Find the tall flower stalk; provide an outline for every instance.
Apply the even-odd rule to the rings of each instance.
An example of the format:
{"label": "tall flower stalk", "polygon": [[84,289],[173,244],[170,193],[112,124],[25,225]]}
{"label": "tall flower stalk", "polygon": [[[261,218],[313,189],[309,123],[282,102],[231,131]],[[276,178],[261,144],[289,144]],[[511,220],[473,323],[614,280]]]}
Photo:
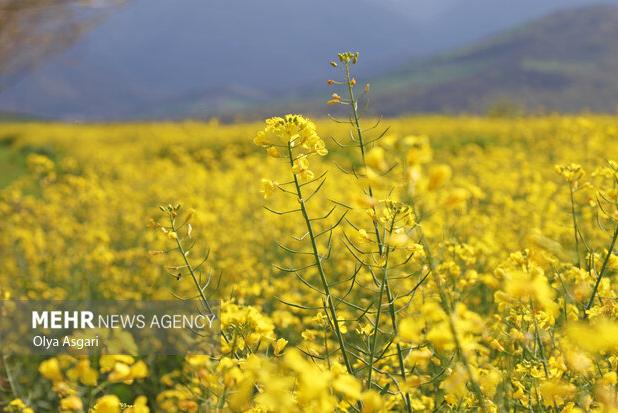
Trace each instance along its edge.
{"label": "tall flower stalk", "polygon": [[[307,204],[322,188],[326,178],[324,174],[317,178],[309,168],[309,158],[314,155],[323,156],[328,153],[323,141],[318,135],[315,129],[315,125],[300,115],[287,115],[283,118],[271,118],[266,121],[266,128],[259,132],[254,142],[259,145],[265,147],[270,156],[287,159],[291,170],[292,180],[283,184],[266,181],[266,186],[294,196],[298,204],[298,208],[290,211],[280,212],[268,208],[271,212],[281,215],[300,212],[304,221],[306,232],[305,236],[310,244],[313,263],[308,267],[303,268],[315,267],[319,276],[319,286],[315,286],[299,273],[304,269],[298,268],[284,269],[288,272],[294,272],[303,283],[314,291],[318,291],[323,296],[324,310],[327,315],[337,342],[342,359],[348,373],[354,376],[355,372],[341,327],[342,320],[338,316],[334,295],[331,290],[331,283],[322,262],[330,255],[321,253],[318,246],[318,238],[327,235],[332,236],[332,231],[341,223],[343,216],[333,225],[318,232],[315,227],[316,222],[327,218],[330,214],[325,217],[319,218],[312,217]],[[303,188],[315,184],[311,194],[306,195]],[[294,254],[302,253],[286,246],[285,250]],[[294,306],[308,309],[308,306],[296,305]],[[270,191],[264,190],[265,195]],[[293,189],[285,188],[289,186]]]}
{"label": "tall flower stalk", "polygon": [[[360,153],[362,169],[366,178],[372,167],[377,168],[384,175],[390,173],[393,167],[389,168],[383,159],[383,154],[381,150],[373,146],[383,138],[387,131],[382,132],[377,138],[369,140],[365,137],[359,110],[359,100],[355,93],[356,80],[351,74],[351,66],[358,62],[359,53],[346,52],[338,55],[339,63],[343,63],[344,79],[343,83],[348,99],[343,99],[335,93],[328,104],[347,104],[350,108],[350,115],[348,121],[353,126],[355,142],[348,146],[357,147]],[[387,306],[394,336],[398,333],[397,309],[389,278],[389,257],[391,249],[385,238],[393,235],[395,216],[390,224],[384,224],[381,229],[376,208],[375,189],[371,186],[371,179],[365,179],[369,182],[365,186],[366,195],[370,198],[374,240],[378,247],[378,253],[384,263],[381,269],[382,273],[379,290],[373,333],[372,333],[367,376],[367,387],[372,387],[373,364],[376,356],[376,346],[383,305],[383,297],[386,292]],[[468,361],[458,337],[456,324],[452,314],[453,309],[445,289],[442,284],[429,245],[421,227],[412,195],[408,194],[408,201],[415,222],[414,229],[419,235],[419,241],[422,246],[429,270],[427,275],[431,274],[438,290],[441,306],[446,314],[449,327],[456,349],[469,377],[470,385],[478,401],[479,405],[485,409],[485,400],[480,387],[473,374],[471,365]],[[396,347],[400,375],[404,381],[407,375],[405,364],[406,353],[398,341]],[[406,409],[411,413],[412,409],[409,392],[405,392],[403,396]],[[414,288],[418,288],[426,280],[424,276]],[[329,81],[330,84],[340,84],[343,82]],[[332,66],[337,67],[337,63],[333,61]],[[365,89],[366,94],[368,90],[368,84]],[[406,295],[413,294],[413,290]]]}
{"label": "tall flower stalk", "polygon": [[[378,216],[374,200],[374,190],[370,182],[364,187],[371,203],[373,233],[379,256],[383,258],[384,264],[381,268],[382,275],[380,279],[379,292],[376,312],[370,347],[367,378],[367,387],[372,388],[373,367],[377,351],[377,340],[379,333],[379,325],[381,320],[384,297],[386,295],[386,303],[394,336],[397,335],[398,325],[397,312],[395,306],[395,301],[389,279],[389,263],[390,247],[384,243],[384,239],[377,217]],[[360,153],[360,157],[363,170],[367,171],[369,167],[367,160],[367,152],[371,149],[366,141],[361,124],[357,98],[354,91],[357,82],[351,73],[351,65],[358,61],[359,54],[348,52],[339,54],[339,62],[343,64],[344,70],[344,87],[347,93],[347,100],[332,103],[347,103],[350,108],[350,116],[349,121],[353,128],[356,141],[352,146],[356,146]],[[401,377],[405,382],[407,375],[404,361],[405,355],[401,344],[397,342],[396,347],[399,370]],[[407,412],[412,412],[410,396],[407,391],[403,396]],[[396,212],[389,225],[384,228],[385,233],[393,233],[396,216]],[[382,134],[375,141],[379,140],[383,135]]]}

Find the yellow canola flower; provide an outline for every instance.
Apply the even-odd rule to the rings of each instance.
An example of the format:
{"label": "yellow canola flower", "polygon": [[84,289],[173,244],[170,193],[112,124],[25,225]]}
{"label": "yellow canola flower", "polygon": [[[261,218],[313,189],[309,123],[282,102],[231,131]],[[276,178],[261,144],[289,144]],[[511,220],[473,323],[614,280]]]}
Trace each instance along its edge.
{"label": "yellow canola flower", "polygon": [[428,185],[427,189],[431,191],[435,190],[439,188],[449,181],[452,175],[452,170],[449,165],[442,164],[440,165],[436,165],[429,168],[428,177]]}
{"label": "yellow canola flower", "polygon": [[105,395],[98,399],[95,404],[94,409],[93,409],[95,413],[121,413],[120,400],[117,396],[113,395]]}
{"label": "yellow canola flower", "polygon": [[55,166],[54,162],[46,156],[37,154],[30,154],[27,158],[27,165],[30,170],[35,173],[40,175],[44,175],[48,174],[54,170]]}
{"label": "yellow canola flower", "polygon": [[124,382],[129,383],[136,379],[142,379],[147,377],[148,373],[148,366],[141,360],[136,363],[130,366],[124,363],[120,362],[115,362],[113,369],[108,376],[108,380],[113,383],[118,382]]}
{"label": "yellow canola flower", "polygon": [[279,149],[273,146],[274,147],[271,147],[267,148],[267,153],[270,157],[277,158],[281,157],[281,153]]}
{"label": "yellow canola flower", "polygon": [[60,404],[60,409],[63,411],[73,411],[78,412],[83,410],[83,403],[82,401],[79,397],[75,396],[71,396],[61,399]]}
{"label": "yellow canola flower", "polygon": [[360,413],[377,413],[381,411],[384,405],[384,402],[382,398],[379,394],[373,390],[371,390],[364,393],[362,397],[363,407]]}
{"label": "yellow canola flower", "polygon": [[567,182],[572,183],[577,181],[581,179],[585,176],[585,172],[580,164],[572,163],[571,164],[561,165],[556,165],[555,168],[556,172],[564,178]]}
{"label": "yellow canola flower", "polygon": [[566,349],[564,352],[566,361],[569,368],[578,374],[584,376],[591,374],[594,370],[594,363],[592,359],[582,351],[574,350],[570,349]]}
{"label": "yellow canola flower", "polygon": [[273,346],[273,351],[275,356],[279,356],[282,352],[288,343],[287,339],[282,338],[278,338],[280,339],[276,340]]}
{"label": "yellow canola flower", "polygon": [[468,200],[470,197],[470,193],[467,189],[463,188],[455,188],[448,190],[442,204],[443,207],[449,210],[456,209],[464,209]]}
{"label": "yellow canola flower", "polygon": [[362,398],[362,386],[360,382],[354,377],[346,373],[343,373],[336,378],[333,383],[333,388],[338,392],[345,396],[347,399],[354,400],[358,400]]}
{"label": "yellow canola flower", "polygon": [[588,352],[593,353],[614,352],[618,351],[618,322],[606,319],[598,319],[588,323],[581,322],[570,324],[566,329],[567,336],[571,343]]}
{"label": "yellow canola flower", "polygon": [[131,379],[131,369],[127,364],[116,362],[113,369],[108,376],[108,380],[112,383],[124,381],[127,381]]}
{"label": "yellow canola flower", "polygon": [[136,361],[133,357],[129,355],[104,355],[100,357],[99,363],[101,372],[107,372],[111,371],[115,367],[117,363],[121,363],[127,365],[131,365]]}
{"label": "yellow canola flower", "polygon": [[[256,141],[264,148],[253,147],[246,140],[259,126],[214,123],[85,125],[2,123],[0,136],[10,137],[8,150],[26,158],[28,151],[48,150],[54,157],[34,158],[19,178],[0,187],[0,297],[22,299],[147,299],[169,298],[169,290],[188,298],[196,293],[188,278],[167,280],[166,267],[184,265],[182,257],[170,252],[149,256],[146,250],[167,251],[176,244],[164,220],[154,231],[144,229],[155,203],[178,200],[204,211],[190,220],[196,247],[187,258],[196,266],[201,252],[212,246],[211,260],[199,269],[201,281],[223,274],[220,295],[234,299],[221,305],[222,358],[186,357],[153,381],[160,386],[142,386],[136,378],[162,371],[156,359],[143,364],[132,358],[108,357],[97,363],[63,355],[42,364],[33,388],[52,387],[31,405],[76,408],[78,400],[98,385],[110,389],[120,386],[132,413],[150,410],[163,413],[198,412],[200,408],[261,413],[268,411],[311,412],[355,410],[360,381],[360,402],[366,411],[407,411],[402,393],[409,392],[413,411],[480,410],[469,379],[464,393],[455,368],[465,356],[486,399],[487,411],[532,411],[597,412],[614,410],[618,344],[617,256],[608,252],[616,216],[616,168],[605,159],[617,159],[618,124],[615,116],[557,116],[511,119],[424,117],[390,119],[395,135],[379,142],[384,150],[370,153],[366,177],[360,155],[341,147],[332,156],[344,171],[354,167],[360,181],[320,158],[326,151],[321,135],[345,141],[349,126],[284,117]],[[344,336],[356,378],[342,374],[342,360],[331,319],[320,310],[308,311],[286,306],[273,297],[312,308],[323,306],[324,296],[299,283],[295,275],[273,270],[274,261],[282,268],[303,268],[311,262],[306,254],[294,256],[269,248],[277,241],[302,253],[311,252],[303,225],[293,215],[282,219],[263,214],[261,197],[280,191],[276,181],[265,181],[262,193],[247,190],[262,176],[290,183],[292,163],[288,158],[288,144],[295,158],[304,156],[307,164],[296,166],[299,173],[329,169],[328,183],[310,205],[312,218],[322,217],[335,204],[338,209],[325,221],[314,221],[316,233],[328,228],[347,210],[341,233],[333,232],[332,255],[327,234],[316,241],[327,275],[339,316],[349,330]],[[400,213],[392,233],[383,229],[389,218],[385,198],[416,205],[410,221]],[[378,331],[373,391],[366,391],[367,346],[374,331]],[[377,293],[383,274],[380,266],[388,262],[390,296],[385,289],[379,329],[374,328]],[[441,304],[437,279],[443,284],[462,349],[457,350]],[[569,179],[573,184],[581,269],[577,266]],[[343,235],[349,236],[367,265],[359,266],[345,248]],[[583,176],[578,167],[567,167],[559,177],[550,165],[577,163],[594,172]],[[273,208],[282,211],[293,210],[294,196],[280,196]],[[607,255],[607,264],[591,309],[584,311]],[[319,288],[319,271],[311,266],[300,275]],[[305,351],[296,360],[285,358],[292,342]],[[399,335],[394,339],[389,304],[394,306]],[[402,348],[406,380],[401,379],[397,345]],[[376,237],[374,223],[378,225],[381,245],[391,252],[387,262]],[[10,413],[32,408],[24,398]],[[505,261],[510,251],[531,249]],[[177,236],[184,239],[189,227],[183,226]],[[458,303],[478,313],[460,311]],[[135,398],[147,391],[148,401]],[[188,223],[178,214],[178,226]],[[428,249],[419,246],[423,234]]]}
{"label": "yellow canola flower", "polygon": [[388,169],[388,163],[386,162],[384,149],[379,147],[374,147],[366,154],[365,159],[367,166],[375,170],[383,172]]}
{"label": "yellow canola flower", "polygon": [[26,404],[20,399],[15,399],[11,401],[8,406],[11,407],[22,409],[26,407]]}
{"label": "yellow canola flower", "polygon": [[403,138],[402,141],[405,146],[409,148],[406,154],[406,159],[409,166],[428,163],[433,159],[433,153],[429,141],[429,137],[425,135],[411,135]]}
{"label": "yellow canola flower", "polygon": [[34,410],[26,405],[21,399],[15,399],[10,402],[9,403],[4,410],[5,412],[14,413],[34,413]]}
{"label": "yellow canola flower", "polygon": [[265,120],[266,125],[264,129],[258,132],[254,140],[254,144],[269,148],[269,147],[288,146],[295,147],[302,146],[308,149],[313,149],[315,145],[321,141],[317,133],[315,124],[301,115],[288,114],[283,117],[275,117]]}
{"label": "yellow canola flower", "polygon": [[574,384],[555,379],[545,381],[540,384],[539,389],[543,402],[546,407],[555,406],[553,405],[561,406],[574,397],[577,389]]}
{"label": "yellow canola flower", "polygon": [[272,194],[277,188],[278,186],[277,182],[268,179],[262,178],[261,182],[261,186],[260,193],[262,193],[265,199],[269,198]]}
{"label": "yellow canola flower", "polygon": [[504,288],[504,292],[507,299],[519,299],[524,305],[531,301],[542,309],[550,314],[556,314],[558,307],[554,300],[555,296],[555,292],[550,286],[544,274],[538,271],[534,273],[523,271],[512,271],[507,273],[507,277]]}
{"label": "yellow canola flower", "polygon": [[283,157],[282,152],[286,152],[289,159],[292,165],[292,172],[302,181],[307,181],[312,179],[315,175],[309,168],[309,157],[313,155],[325,156],[328,152],[324,143],[317,133],[315,124],[311,121],[300,115],[289,114],[282,117],[276,117],[265,120],[266,127],[263,130],[259,131],[254,139],[254,143],[265,148],[269,156],[274,157]]}
{"label": "yellow canola flower", "polygon": [[426,369],[428,366],[433,355],[432,351],[426,347],[425,347],[411,351],[406,360],[413,366],[417,366],[422,369]]}
{"label": "yellow canola flower", "polygon": [[406,341],[416,343],[420,342],[422,339],[422,333],[425,327],[425,321],[419,318],[405,318],[401,321],[400,321],[398,330],[400,339]]}
{"label": "yellow canola flower", "polygon": [[449,376],[440,384],[440,388],[444,390],[446,394],[445,398],[449,404],[454,405],[456,404],[468,394],[467,385],[469,378],[465,369],[461,364],[457,364],[454,368]]}
{"label": "yellow canola flower", "polygon": [[134,401],[132,406],[124,410],[124,413],[150,413],[150,409],[147,405],[148,399],[144,396],[138,396]]}
{"label": "yellow canola flower", "polygon": [[74,381],[79,380],[83,384],[89,386],[96,386],[98,379],[98,373],[96,369],[92,368],[88,359],[80,359],[77,363],[72,369],[66,370],[67,377]]}
{"label": "yellow canola flower", "polygon": [[131,370],[130,375],[132,379],[143,379],[147,377],[149,373],[148,367],[146,363],[142,360],[138,361],[138,362],[131,366]]}
{"label": "yellow canola flower", "polygon": [[495,395],[498,387],[503,380],[502,374],[499,370],[495,368],[491,368],[491,369],[483,371],[479,374],[478,380],[483,394],[492,399]]}
{"label": "yellow canola flower", "polygon": [[60,366],[59,362],[57,358],[52,358],[42,362],[39,367],[39,371],[43,377],[47,378],[53,382],[61,382],[64,378]]}
{"label": "yellow canola flower", "polygon": [[313,179],[314,173],[309,170],[309,163],[306,155],[301,155],[300,157],[294,160],[292,168],[292,172],[299,177],[300,181],[307,181]]}

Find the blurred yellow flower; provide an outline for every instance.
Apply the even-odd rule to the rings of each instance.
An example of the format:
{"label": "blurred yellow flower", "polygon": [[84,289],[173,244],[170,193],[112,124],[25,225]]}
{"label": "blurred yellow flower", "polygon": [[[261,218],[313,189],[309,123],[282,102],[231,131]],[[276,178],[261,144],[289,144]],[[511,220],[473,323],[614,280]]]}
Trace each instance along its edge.
{"label": "blurred yellow flower", "polygon": [[121,413],[120,400],[116,395],[105,395],[98,399],[95,404],[94,408],[94,412],[99,413]]}

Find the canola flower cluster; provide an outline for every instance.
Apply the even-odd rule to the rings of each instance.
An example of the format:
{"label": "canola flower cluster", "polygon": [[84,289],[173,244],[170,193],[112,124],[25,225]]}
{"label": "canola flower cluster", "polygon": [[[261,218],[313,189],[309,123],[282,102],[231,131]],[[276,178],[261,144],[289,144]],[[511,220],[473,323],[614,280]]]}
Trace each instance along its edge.
{"label": "canola flower cluster", "polygon": [[221,356],[189,355],[185,357],[125,356],[29,358],[3,357],[0,403],[5,412],[325,412],[618,412],[618,291],[614,278],[618,272],[618,118],[607,116],[557,116],[504,119],[465,117],[410,117],[382,120],[361,119],[360,104],[369,87],[360,88],[350,73],[359,56],[348,52],[331,64],[343,79],[328,81],[336,90],[328,103],[347,113],[340,119],[312,121],[301,115],[274,117],[261,124],[182,123],[178,124],[74,125],[29,123],[0,125],[0,149],[24,156],[24,175],[0,190],[0,293],[3,298],[52,299],[168,299],[175,297],[221,298]]}

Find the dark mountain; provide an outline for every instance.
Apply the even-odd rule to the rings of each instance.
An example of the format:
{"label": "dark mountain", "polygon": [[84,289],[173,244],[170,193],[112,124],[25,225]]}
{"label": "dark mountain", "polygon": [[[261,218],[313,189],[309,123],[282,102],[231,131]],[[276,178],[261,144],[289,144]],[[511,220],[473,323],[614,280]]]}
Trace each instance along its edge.
{"label": "dark mountain", "polygon": [[417,60],[374,79],[376,106],[387,115],[405,112],[477,112],[501,105],[519,106],[533,111],[542,109],[572,112],[586,110],[605,112],[615,112],[618,102],[618,6],[592,6],[554,13],[525,25],[479,42],[453,53],[445,54],[426,60]]}
{"label": "dark mountain", "polygon": [[389,3],[418,23],[418,30],[421,36],[421,52],[426,53],[435,53],[438,49],[445,50],[464,46],[485,36],[497,33],[509,28],[517,26],[556,11],[599,4],[618,4],[617,0],[519,0],[515,1],[503,0],[375,0]]}

